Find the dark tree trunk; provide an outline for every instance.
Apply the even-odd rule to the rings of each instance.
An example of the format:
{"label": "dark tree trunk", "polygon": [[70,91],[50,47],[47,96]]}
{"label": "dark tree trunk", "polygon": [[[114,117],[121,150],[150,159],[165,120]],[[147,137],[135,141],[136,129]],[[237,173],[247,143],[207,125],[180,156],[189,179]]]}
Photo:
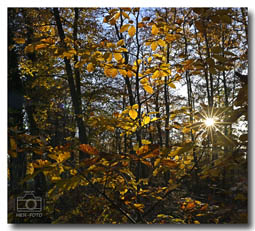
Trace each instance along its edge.
{"label": "dark tree trunk", "polygon": [[[22,81],[20,75],[18,68],[18,55],[16,50],[17,49],[13,48],[8,50],[8,128],[15,128],[19,133],[23,132],[24,128],[23,123],[23,110],[24,94]],[[9,158],[10,182],[10,194],[18,194],[24,192],[25,185],[19,182],[24,178],[26,171],[26,152],[18,152],[16,157],[10,155]],[[8,48],[14,43],[13,39],[14,37],[14,33],[16,29],[12,23],[15,19],[16,14],[15,9],[8,9]],[[11,136],[15,141],[17,146],[17,149],[21,149],[22,143],[17,137],[17,133],[9,131],[8,134],[8,147],[10,150],[10,140]]]}
{"label": "dark tree trunk", "polygon": [[[79,131],[79,139],[80,143],[87,144],[88,140],[86,132],[86,128],[83,121],[81,117],[82,109],[81,111],[80,81],[80,77],[79,72],[75,69],[76,85],[75,87],[75,80],[74,80],[72,68],[69,60],[65,57],[64,59],[66,72],[68,77],[68,82],[72,100],[73,105],[75,114],[76,121]],[[65,36],[60,17],[59,12],[57,8],[54,8],[53,10],[56,23],[58,30],[59,35],[62,45],[66,50],[67,48],[65,41]],[[76,14],[75,19],[76,25],[77,23],[78,9],[77,11],[76,9],[75,14]]]}

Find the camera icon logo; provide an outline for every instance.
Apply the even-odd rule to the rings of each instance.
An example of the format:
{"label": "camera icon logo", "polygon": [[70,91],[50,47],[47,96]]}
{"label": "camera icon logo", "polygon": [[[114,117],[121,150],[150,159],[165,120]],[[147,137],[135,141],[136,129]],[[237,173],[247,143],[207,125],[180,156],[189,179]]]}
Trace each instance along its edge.
{"label": "camera icon logo", "polygon": [[41,212],[42,210],[42,198],[37,196],[35,196],[33,191],[28,191],[24,192],[24,197],[17,197],[17,212]]}

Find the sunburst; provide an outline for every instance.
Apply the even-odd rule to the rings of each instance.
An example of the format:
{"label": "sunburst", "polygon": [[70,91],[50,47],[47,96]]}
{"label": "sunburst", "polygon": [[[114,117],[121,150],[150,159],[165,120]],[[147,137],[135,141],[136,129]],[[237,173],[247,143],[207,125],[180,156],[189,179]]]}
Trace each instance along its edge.
{"label": "sunburst", "polygon": [[208,133],[209,136],[212,143],[213,144],[214,142],[213,137],[213,133],[215,132],[219,132],[223,137],[231,142],[233,142],[232,140],[223,133],[222,132],[221,130],[222,126],[226,125],[230,125],[232,123],[224,121],[225,117],[225,112],[230,109],[228,108],[220,108],[208,107],[197,114],[199,114],[198,118],[199,117],[200,118],[199,121],[193,123],[190,127],[193,128],[198,128],[203,131],[203,130]]}

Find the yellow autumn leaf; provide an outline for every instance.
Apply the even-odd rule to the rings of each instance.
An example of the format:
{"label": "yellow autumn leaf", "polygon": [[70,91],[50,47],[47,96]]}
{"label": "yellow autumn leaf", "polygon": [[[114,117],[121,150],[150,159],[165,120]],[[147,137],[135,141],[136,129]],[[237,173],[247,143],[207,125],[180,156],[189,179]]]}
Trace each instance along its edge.
{"label": "yellow autumn leaf", "polygon": [[185,134],[190,132],[192,130],[189,128],[184,127],[182,130],[183,133]]}
{"label": "yellow autumn leaf", "polygon": [[24,44],[25,43],[25,39],[23,38],[16,38],[14,39],[17,44]]}
{"label": "yellow autumn leaf", "polygon": [[147,84],[149,82],[148,78],[143,78],[140,80],[141,84]]}
{"label": "yellow autumn leaf", "polygon": [[135,203],[134,205],[138,210],[139,208],[139,210],[144,208],[144,205],[143,204],[139,204]]}
{"label": "yellow autumn leaf", "polygon": [[182,169],[186,168],[185,167],[185,165],[184,164],[180,164],[179,168]]}
{"label": "yellow autumn leaf", "polygon": [[191,163],[191,160],[187,160],[183,162],[186,166],[187,165]]}
{"label": "yellow autumn leaf", "polygon": [[122,33],[128,30],[128,29],[130,25],[128,24],[124,25],[120,28],[120,33]]}
{"label": "yellow autumn leaf", "polygon": [[154,92],[152,87],[148,85],[143,85],[144,90],[150,94],[154,94],[152,93]]}
{"label": "yellow autumn leaf", "polygon": [[129,111],[129,116],[134,120],[137,118],[138,114],[136,110],[132,109],[130,110]]}
{"label": "yellow autumn leaf", "polygon": [[115,60],[119,61],[122,60],[122,55],[119,53],[114,53],[114,56]]}
{"label": "yellow autumn leaf", "polygon": [[153,73],[152,78],[153,79],[155,79],[160,77],[160,72],[161,71],[157,70]]}
{"label": "yellow autumn leaf", "polygon": [[139,106],[138,104],[134,104],[133,106],[132,104],[132,109],[137,110]]}
{"label": "yellow autumn leaf", "polygon": [[159,158],[157,158],[154,163],[154,167],[158,166],[159,162],[160,164],[161,159]]}
{"label": "yellow autumn leaf", "polygon": [[117,42],[117,46],[121,46],[124,45],[124,40],[122,39]]}
{"label": "yellow autumn leaf", "polygon": [[93,72],[94,71],[94,67],[92,63],[89,63],[87,66],[87,71],[89,72]]}
{"label": "yellow autumn leaf", "polygon": [[[47,47],[49,45],[47,44],[39,44],[35,46],[35,50],[41,49]],[[65,51],[64,53],[66,53]]]}
{"label": "yellow autumn leaf", "polygon": [[26,46],[24,51],[26,52],[24,53],[30,53],[34,52],[34,46],[31,44],[30,44]]}
{"label": "yellow autumn leaf", "polygon": [[111,69],[111,75],[113,78],[117,76],[118,72],[119,71],[115,68]]}
{"label": "yellow autumn leaf", "polygon": [[129,36],[132,37],[135,35],[136,30],[134,26],[131,26],[128,31]]}
{"label": "yellow autumn leaf", "polygon": [[106,66],[104,69],[104,73],[107,77],[111,77],[111,69],[110,68]]}
{"label": "yellow autumn leaf", "polygon": [[126,76],[127,74],[126,70],[122,69],[119,69],[119,73],[123,76]]}
{"label": "yellow autumn leaf", "polygon": [[154,35],[157,35],[159,31],[159,30],[155,24],[153,26],[152,24],[152,29],[151,33]]}
{"label": "yellow autumn leaf", "polygon": [[77,174],[77,170],[75,169],[71,169],[70,172],[71,175],[76,175]]}
{"label": "yellow autumn leaf", "polygon": [[143,139],[142,140],[142,144],[146,145],[147,144],[151,144],[151,141]]}
{"label": "yellow autumn leaf", "polygon": [[68,53],[73,54],[71,55],[76,55],[77,53],[78,52],[74,49],[70,49],[69,51],[68,49]]}
{"label": "yellow autumn leaf", "polygon": [[[63,55],[65,57],[69,59],[73,56],[73,54],[68,52],[64,52]],[[34,49],[37,49],[37,45],[36,48]]]}
{"label": "yellow autumn leaf", "polygon": [[159,38],[158,43],[159,45],[163,47],[167,45],[166,44],[164,40],[160,39]]}
{"label": "yellow autumn leaf", "polygon": [[107,62],[111,62],[112,60],[112,53],[110,53],[107,59]]}
{"label": "yellow autumn leaf", "polygon": [[152,60],[152,57],[150,57],[147,59],[147,60],[149,64]]}
{"label": "yellow autumn leaf", "polygon": [[120,16],[120,12],[118,12],[114,15],[114,19],[117,20]]}
{"label": "yellow autumn leaf", "polygon": [[156,50],[158,45],[156,41],[155,41],[151,43],[151,48],[154,52]]}
{"label": "yellow autumn leaf", "polygon": [[144,125],[148,124],[150,121],[150,117],[149,116],[145,116],[143,119],[143,121]]}
{"label": "yellow autumn leaf", "polygon": [[127,13],[123,11],[122,10],[122,14],[125,18],[129,19],[129,17]]}
{"label": "yellow autumn leaf", "polygon": [[172,83],[167,84],[172,88],[176,88],[175,84],[171,82]]}

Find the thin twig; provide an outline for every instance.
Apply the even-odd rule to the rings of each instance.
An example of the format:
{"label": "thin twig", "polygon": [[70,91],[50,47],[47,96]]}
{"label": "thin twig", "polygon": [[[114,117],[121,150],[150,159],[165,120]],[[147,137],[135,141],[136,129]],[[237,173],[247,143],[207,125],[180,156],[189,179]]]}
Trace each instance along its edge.
{"label": "thin twig", "polygon": [[79,177],[83,180],[85,179],[93,188],[97,193],[102,195],[105,199],[111,203],[115,209],[119,211],[125,216],[133,223],[136,224],[136,221],[123,209],[112,200],[103,192],[102,192],[93,184],[89,178],[78,169],[76,169],[74,165],[69,161],[66,161],[67,163],[79,173],[81,177]]}

